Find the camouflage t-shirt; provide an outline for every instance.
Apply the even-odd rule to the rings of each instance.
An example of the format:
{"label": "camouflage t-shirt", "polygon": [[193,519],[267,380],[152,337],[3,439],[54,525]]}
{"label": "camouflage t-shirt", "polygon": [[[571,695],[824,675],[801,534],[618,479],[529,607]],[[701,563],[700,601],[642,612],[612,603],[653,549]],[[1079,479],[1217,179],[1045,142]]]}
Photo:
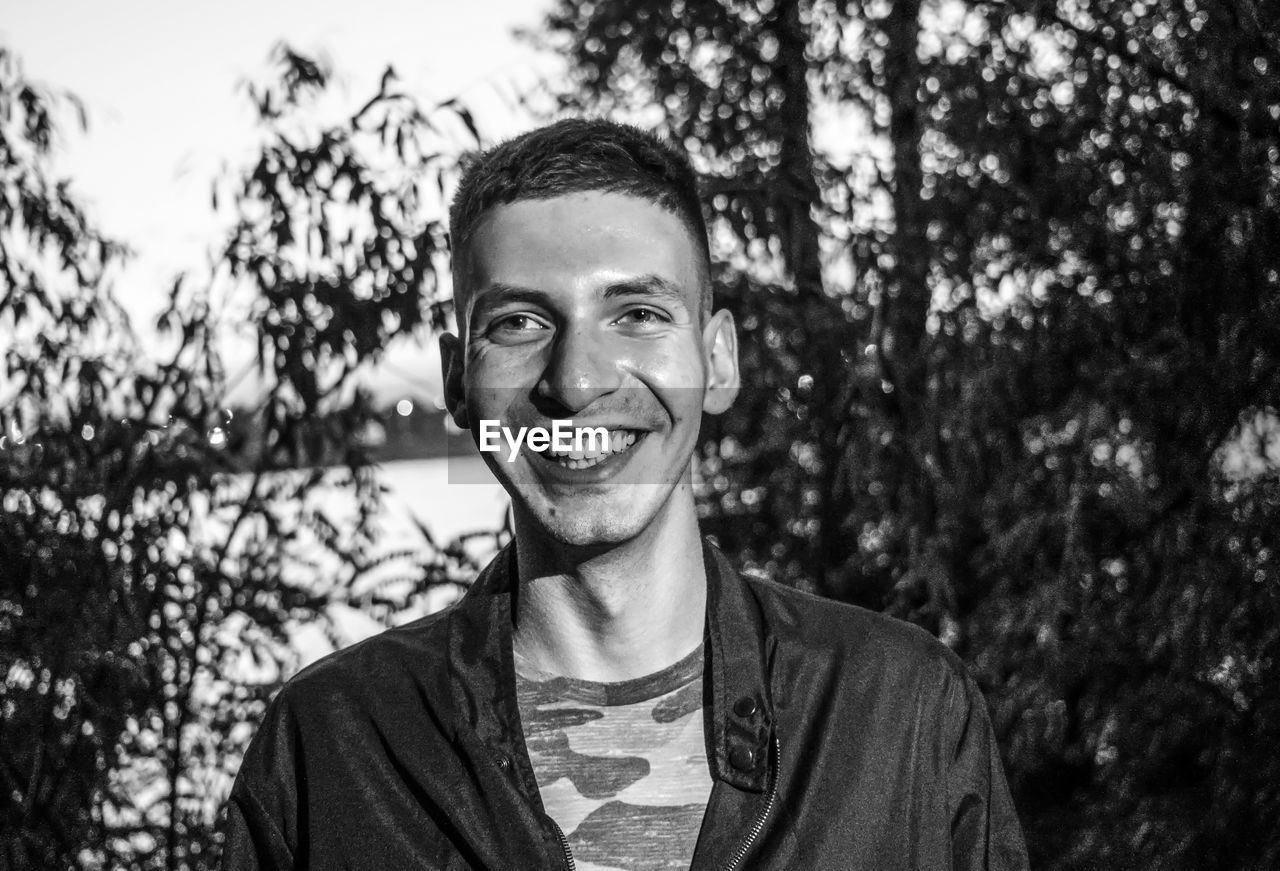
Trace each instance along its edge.
{"label": "camouflage t-shirt", "polygon": [[689,867],[712,784],[704,741],[702,707],[702,646],[669,668],[648,676],[616,683],[598,683],[538,673],[517,655],[517,695],[528,749],[545,809],[565,833],[578,868],[584,871],[682,871]]}

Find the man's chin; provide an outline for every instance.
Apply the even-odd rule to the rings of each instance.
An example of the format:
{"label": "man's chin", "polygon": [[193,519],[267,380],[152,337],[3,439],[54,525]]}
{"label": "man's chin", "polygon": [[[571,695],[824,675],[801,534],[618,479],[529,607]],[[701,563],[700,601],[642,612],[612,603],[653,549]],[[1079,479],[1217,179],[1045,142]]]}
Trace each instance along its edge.
{"label": "man's chin", "polygon": [[560,500],[549,500],[535,506],[526,504],[518,528],[563,546],[577,549],[606,548],[626,543],[641,535],[654,519],[659,507],[650,504],[651,497],[657,495],[638,492],[636,487],[628,487],[626,494],[610,494],[615,498],[583,500],[577,504],[568,504]]}
{"label": "man's chin", "polygon": [[568,525],[562,526],[553,524],[540,527],[539,531],[547,538],[563,548],[582,551],[607,550],[625,543],[636,536],[630,530],[583,525]]}

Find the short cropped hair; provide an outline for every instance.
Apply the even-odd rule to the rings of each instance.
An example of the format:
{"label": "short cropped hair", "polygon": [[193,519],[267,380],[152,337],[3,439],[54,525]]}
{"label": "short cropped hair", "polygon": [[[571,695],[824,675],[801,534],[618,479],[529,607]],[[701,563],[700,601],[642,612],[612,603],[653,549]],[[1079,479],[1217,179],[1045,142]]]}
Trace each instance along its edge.
{"label": "short cropped hair", "polygon": [[548,199],[568,194],[590,192],[619,193],[644,199],[669,211],[683,222],[700,256],[699,271],[703,282],[701,307],[704,318],[711,311],[709,239],[698,193],[697,176],[685,154],[652,134],[635,127],[603,119],[570,118],[530,131],[477,154],[464,164],[463,174],[450,207],[450,232],[455,281],[455,298],[467,279],[469,248],[475,231],[488,210],[521,201]]}

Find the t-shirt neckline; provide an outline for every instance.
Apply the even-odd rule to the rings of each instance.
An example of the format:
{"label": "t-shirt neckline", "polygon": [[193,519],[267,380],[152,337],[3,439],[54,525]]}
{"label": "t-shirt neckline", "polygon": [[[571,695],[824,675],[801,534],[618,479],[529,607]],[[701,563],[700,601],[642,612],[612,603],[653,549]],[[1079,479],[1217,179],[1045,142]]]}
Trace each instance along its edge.
{"label": "t-shirt neckline", "polygon": [[542,689],[563,699],[603,706],[616,706],[640,703],[661,697],[687,685],[702,675],[704,660],[704,644],[700,643],[696,648],[676,663],[648,675],[616,682],[599,682],[550,674],[533,668],[519,653],[514,653],[515,667],[518,680],[542,685]]}

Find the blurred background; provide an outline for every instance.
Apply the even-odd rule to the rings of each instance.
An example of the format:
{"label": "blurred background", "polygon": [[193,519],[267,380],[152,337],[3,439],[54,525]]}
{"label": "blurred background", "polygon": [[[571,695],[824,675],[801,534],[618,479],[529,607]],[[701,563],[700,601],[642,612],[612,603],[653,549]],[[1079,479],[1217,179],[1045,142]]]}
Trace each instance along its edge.
{"label": "blurred background", "polygon": [[495,483],[475,484],[480,462],[442,417],[434,337],[451,322],[445,207],[464,154],[563,114],[606,115],[660,131],[687,150],[704,179],[719,298],[737,316],[748,391],[729,415],[705,423],[696,472],[702,523],[744,570],[919,623],[961,654],[985,691],[1036,868],[1280,868],[1280,56],[1280,8],[1257,0],[497,0],[464,4],[225,3],[9,3],[0,40],[0,868],[216,868],[218,812],[264,704],[288,675],[328,651],[446,606],[508,535],[504,495]]}

